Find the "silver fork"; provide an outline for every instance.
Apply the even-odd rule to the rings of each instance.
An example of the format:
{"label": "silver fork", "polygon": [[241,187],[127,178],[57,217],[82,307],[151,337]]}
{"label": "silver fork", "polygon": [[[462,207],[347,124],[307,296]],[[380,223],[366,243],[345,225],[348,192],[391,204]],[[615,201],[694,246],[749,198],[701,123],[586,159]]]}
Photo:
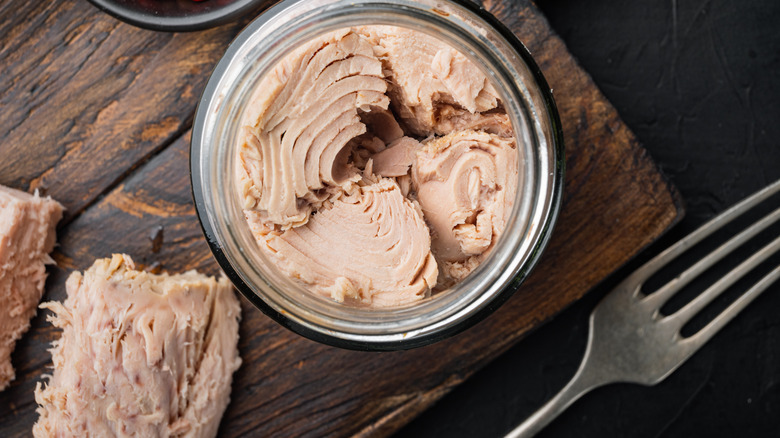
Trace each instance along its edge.
{"label": "silver fork", "polygon": [[780,235],[741,263],[676,312],[668,316],[661,315],[659,310],[670,298],[702,273],[738,247],[780,219],[780,207],[732,238],[653,293],[646,295],[641,292],[643,283],[668,263],[693,246],[737,217],[780,191],[779,180],[719,215],[648,262],[625,279],[600,302],[591,314],[589,336],[585,355],[575,376],[561,391],[534,414],[508,434],[506,438],[529,437],[539,432],[572,403],[592,389],[611,383],[623,382],[654,385],[662,381],[691,356],[719,330],[780,277],[780,266],[775,268],[746,291],[725,310],[698,332],[688,337],[681,337],[680,329],[695,315],[725,290],[754,268],[780,249]]}

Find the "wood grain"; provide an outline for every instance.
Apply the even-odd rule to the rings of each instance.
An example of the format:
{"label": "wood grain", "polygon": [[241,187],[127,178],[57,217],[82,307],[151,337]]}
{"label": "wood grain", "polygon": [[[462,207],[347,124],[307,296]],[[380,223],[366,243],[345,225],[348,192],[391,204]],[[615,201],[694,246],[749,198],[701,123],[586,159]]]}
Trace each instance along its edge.
{"label": "wood grain", "polygon": [[[549,247],[532,276],[503,307],[480,324],[448,340],[407,352],[363,353],[322,346],[283,329],[243,300],[240,348],[245,363],[235,376],[231,403],[222,422],[220,436],[384,436],[391,433],[534,328],[570,304],[655,239],[681,216],[676,195],[609,103],[579,67],[536,8],[528,2],[495,1],[485,5],[522,38],[534,54],[554,90],[565,132],[567,167],[564,206]],[[71,270],[87,268],[95,258],[123,251],[150,268],[176,271],[195,268],[214,274],[218,271],[200,231],[190,196],[188,169],[188,133],[170,141],[186,129],[198,91],[233,29],[229,27],[203,33],[180,35],[150,34],[120,24],[79,4],[65,2],[63,7],[25,6],[27,20],[44,20],[30,27],[37,30],[45,20],[54,20],[61,34],[76,28],[67,20],[91,23],[80,32],[89,36],[80,48],[59,48],[89,58],[95,69],[110,75],[100,89],[89,95],[90,85],[39,81],[49,97],[29,98],[40,104],[28,116],[13,114],[15,122],[0,121],[0,131],[16,137],[12,147],[2,147],[0,182],[23,188],[46,186],[55,197],[62,195],[74,219],[60,230],[60,243],[45,299],[63,300],[65,279]],[[0,436],[27,436],[36,417],[32,391],[51,361],[46,350],[56,335],[40,313],[12,357],[19,376],[10,389],[0,394]],[[3,76],[3,114],[37,106],[26,102],[15,102],[12,98],[30,87],[19,66],[15,75]],[[180,78],[175,92],[157,89],[164,97],[146,102],[123,87],[138,93],[169,75]],[[85,93],[93,104],[80,104],[76,113],[90,123],[72,123],[56,109],[75,93]],[[9,3],[0,8],[2,38],[15,40],[25,33],[7,22]],[[42,144],[29,136],[44,119],[50,143]],[[129,51],[137,54],[117,73],[112,66]],[[208,38],[214,46],[197,55],[186,51],[201,46]],[[40,148],[40,163],[27,156]],[[66,64],[55,71],[69,71],[79,64]],[[95,165],[78,171],[84,161],[95,160]],[[154,36],[145,47],[139,34]],[[146,128],[157,133],[142,141]],[[196,96],[176,98],[188,89]],[[108,42],[86,44],[93,37]],[[17,56],[3,49],[5,59]],[[101,38],[97,29],[108,29]]]}
{"label": "wood grain", "polygon": [[239,23],[194,34],[176,34],[146,31],[114,20],[82,0],[20,2],[7,0],[0,4],[0,101],[0,136],[3,140],[0,164],[0,183],[30,191],[37,188],[59,200],[66,208],[66,221],[75,216],[105,190],[118,182],[138,163],[179,137],[190,125],[196,104],[209,73],[229,42],[241,27]]}

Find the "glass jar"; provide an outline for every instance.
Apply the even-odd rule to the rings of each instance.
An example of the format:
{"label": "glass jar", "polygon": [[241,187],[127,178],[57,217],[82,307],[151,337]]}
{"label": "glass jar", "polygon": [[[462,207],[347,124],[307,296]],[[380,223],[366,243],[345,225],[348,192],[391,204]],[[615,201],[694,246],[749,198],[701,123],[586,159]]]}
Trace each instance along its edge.
{"label": "glass jar", "polygon": [[[458,333],[487,316],[516,291],[538,260],[550,236],[561,202],[564,166],[562,130],[550,89],[528,51],[514,34],[484,10],[466,1],[436,0],[285,0],[263,13],[237,36],[217,65],[206,86],[195,117],[191,143],[191,180],[198,217],[215,258],[240,292],[258,308],[285,327],[314,340],[339,347],[364,350],[397,350],[425,345]],[[519,153],[518,190],[510,220],[488,257],[469,276],[451,288],[411,305],[393,308],[362,308],[342,304],[311,293],[276,270],[259,248],[247,225],[236,191],[234,168],[242,119],[251,93],[260,81],[290,50],[328,31],[358,25],[399,25],[435,36],[464,54],[485,72],[500,95],[513,126]]]}

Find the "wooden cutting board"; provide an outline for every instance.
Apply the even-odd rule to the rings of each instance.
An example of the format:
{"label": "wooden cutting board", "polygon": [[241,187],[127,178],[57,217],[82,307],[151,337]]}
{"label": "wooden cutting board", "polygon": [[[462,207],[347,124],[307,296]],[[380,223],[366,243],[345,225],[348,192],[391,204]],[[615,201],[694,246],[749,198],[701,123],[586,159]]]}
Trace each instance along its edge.
{"label": "wooden cutting board", "polygon": [[[195,268],[215,275],[219,271],[201,234],[190,195],[188,168],[189,129],[195,106],[212,67],[245,22],[196,33],[174,34],[146,31],[120,23],[81,0],[0,1],[0,184],[52,195],[68,208],[59,230],[59,243],[44,300],[64,300],[64,281],[72,270],[88,268],[94,259],[123,251],[145,266],[174,271]],[[535,56],[554,91],[565,133],[567,161],[564,207],[549,247],[533,274],[501,309],[473,328],[438,344],[406,352],[364,353],[323,346],[296,335],[277,325],[243,299],[240,348],[244,363],[235,376],[231,403],[221,424],[220,435],[291,436],[384,436],[394,431],[533,329],[573,302],[659,236],[682,216],[679,198],[611,106],[577,64],[536,7],[528,1],[493,0],[484,5],[517,34]],[[13,354],[18,379],[0,395],[0,436],[28,436],[36,417],[33,390],[50,365],[49,345],[57,335],[40,311]]]}

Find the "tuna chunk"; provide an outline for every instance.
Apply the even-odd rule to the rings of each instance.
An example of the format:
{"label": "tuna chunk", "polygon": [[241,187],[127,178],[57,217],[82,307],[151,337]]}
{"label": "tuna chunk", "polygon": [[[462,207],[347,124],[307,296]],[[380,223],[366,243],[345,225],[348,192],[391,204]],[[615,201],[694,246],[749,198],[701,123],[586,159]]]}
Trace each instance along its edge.
{"label": "tuna chunk", "polygon": [[48,319],[63,332],[52,348],[54,371],[47,384],[37,386],[35,392],[40,417],[33,428],[33,436],[136,436],[149,437],[168,436],[215,437],[222,414],[229,402],[232,374],[241,364],[237,349],[240,306],[226,278],[218,280],[192,271],[176,275],[156,275],[135,270],[131,259],[124,255],[115,255],[109,259],[99,259],[85,273],[73,272],[66,283],[67,297],[64,303],[51,302],[41,305],[55,313]]}
{"label": "tuna chunk", "polygon": [[53,249],[56,239],[55,228],[62,215],[63,207],[56,201],[38,196],[37,192],[33,195],[20,191],[0,186],[0,391],[6,388],[15,375],[11,362],[11,355],[17,340],[29,329],[29,321],[36,313],[36,307],[43,294],[46,275],[45,264],[54,263],[49,254]]}
{"label": "tuna chunk", "polygon": [[[287,56],[259,85],[246,119],[247,134],[239,153],[239,180],[245,209],[257,211],[265,220],[284,229],[306,223],[311,212],[340,187],[361,179],[358,170],[347,163],[350,140],[366,132],[366,126],[361,120],[361,115],[373,121],[366,113],[380,112],[376,119],[387,118],[382,113],[389,105],[381,63],[373,54],[373,50],[366,38],[348,30],[331,33],[306,45]],[[388,136],[401,136],[400,130],[391,126],[387,130]]]}
{"label": "tuna chunk", "polygon": [[442,47],[436,53],[431,63],[431,72],[434,78],[441,81],[455,103],[459,104],[472,113],[485,111],[496,108],[498,104],[498,94],[478,67],[459,52],[450,47]]}
{"label": "tuna chunk", "polygon": [[495,111],[484,113],[471,113],[462,109],[448,105],[444,105],[439,108],[439,121],[434,128],[435,134],[440,135],[446,135],[454,132],[470,130],[481,131],[497,135],[501,137],[512,138],[514,134],[511,123],[507,114],[501,111]]}
{"label": "tuna chunk", "polygon": [[417,155],[412,174],[418,200],[427,221],[433,230],[432,250],[441,264],[442,271],[449,279],[460,280],[470,273],[484,258],[495,243],[503,230],[510,214],[516,193],[518,166],[514,140],[478,131],[462,131],[429,141],[423,147]]}
{"label": "tuna chunk", "polygon": [[407,175],[416,157],[417,152],[423,146],[416,140],[409,137],[403,137],[388,145],[388,148],[376,154],[372,157],[373,161],[372,170],[374,174],[386,177],[401,177]]}
{"label": "tuna chunk", "polygon": [[366,26],[358,28],[358,32],[366,35],[374,46],[375,53],[383,62],[386,75],[390,82],[389,94],[395,110],[408,130],[413,134],[419,136],[427,136],[437,132],[436,127],[440,120],[439,107],[446,104],[459,106],[470,113],[483,112],[497,108],[500,104],[498,94],[482,71],[472,62],[453,48],[438,39],[423,33],[404,28],[392,26]]}
{"label": "tuna chunk", "polygon": [[435,285],[438,272],[436,262],[431,252],[429,231],[416,205],[404,198],[397,184],[392,179],[382,179],[374,184],[360,187],[313,215],[306,225],[281,232],[267,229],[250,213],[248,220],[262,249],[282,272],[301,281],[312,291],[340,302],[346,301],[377,307],[401,305],[423,299]]}

